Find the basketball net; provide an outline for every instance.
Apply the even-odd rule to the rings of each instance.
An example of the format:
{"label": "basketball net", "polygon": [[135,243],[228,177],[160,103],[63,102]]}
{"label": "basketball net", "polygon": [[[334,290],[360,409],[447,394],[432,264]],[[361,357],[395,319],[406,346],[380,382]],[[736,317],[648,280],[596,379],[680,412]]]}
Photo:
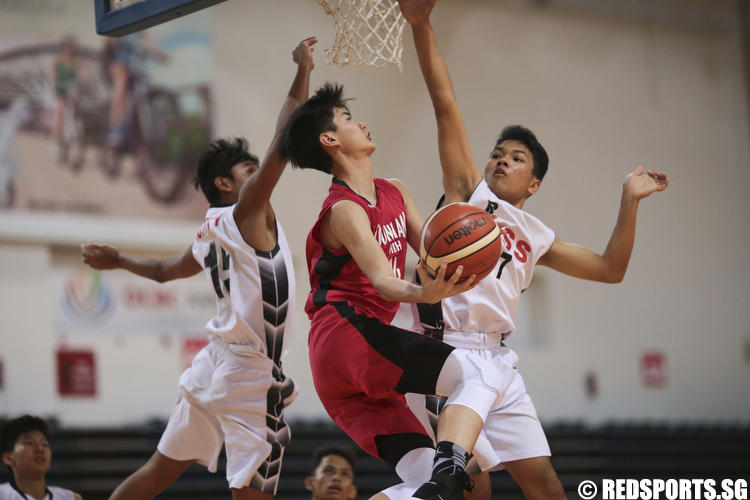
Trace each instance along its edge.
{"label": "basketball net", "polygon": [[405,21],[395,0],[312,0],[323,7],[327,14],[334,17],[336,29],[334,42],[332,48],[327,50],[327,63],[341,67],[347,64],[358,66],[362,64],[380,68],[389,63],[395,64],[402,71],[401,55],[403,50],[402,37]]}

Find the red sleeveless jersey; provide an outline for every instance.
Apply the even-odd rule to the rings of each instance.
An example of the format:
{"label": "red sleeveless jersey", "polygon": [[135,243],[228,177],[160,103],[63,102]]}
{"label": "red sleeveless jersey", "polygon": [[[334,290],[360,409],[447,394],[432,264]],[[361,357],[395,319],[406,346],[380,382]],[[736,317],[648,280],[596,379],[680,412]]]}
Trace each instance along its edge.
{"label": "red sleeveless jersey", "polygon": [[377,203],[373,206],[365,199],[352,191],[345,182],[334,179],[317,221],[308,235],[306,246],[306,256],[310,279],[311,290],[304,309],[312,321],[316,311],[328,304],[339,301],[345,301],[354,306],[358,313],[377,318],[384,323],[390,324],[401,303],[385,300],[376,290],[349,253],[345,247],[337,250],[326,248],[319,241],[320,222],[325,213],[336,203],[343,200],[353,201],[361,206],[368,215],[372,231],[393,268],[395,276],[404,279],[407,244],[406,234],[407,220],[404,200],[400,191],[391,183],[384,179],[374,179],[377,193]]}

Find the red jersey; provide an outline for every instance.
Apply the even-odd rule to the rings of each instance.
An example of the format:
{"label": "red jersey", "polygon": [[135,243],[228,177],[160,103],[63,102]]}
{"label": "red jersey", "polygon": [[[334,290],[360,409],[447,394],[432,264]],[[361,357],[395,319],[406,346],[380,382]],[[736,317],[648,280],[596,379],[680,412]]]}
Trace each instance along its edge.
{"label": "red jersey", "polygon": [[384,323],[390,324],[401,303],[385,300],[373,286],[354,260],[345,247],[336,250],[325,247],[319,241],[320,222],[325,213],[337,202],[347,200],[357,203],[365,210],[369,217],[371,229],[392,266],[395,275],[399,278],[404,278],[407,244],[406,234],[407,222],[404,199],[400,191],[391,183],[384,179],[374,179],[377,195],[377,205],[372,205],[364,198],[355,193],[342,181],[333,179],[328,196],[324,202],[318,220],[309,233],[306,244],[306,256],[310,279],[311,291],[305,306],[305,310],[312,321],[316,311],[327,304],[339,301],[347,301],[360,313],[377,318]]}

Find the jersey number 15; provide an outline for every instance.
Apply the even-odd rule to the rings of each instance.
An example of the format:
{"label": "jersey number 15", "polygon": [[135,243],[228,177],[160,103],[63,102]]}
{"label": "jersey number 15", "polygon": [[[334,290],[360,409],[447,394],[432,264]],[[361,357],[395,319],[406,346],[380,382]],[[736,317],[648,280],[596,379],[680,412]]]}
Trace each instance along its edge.
{"label": "jersey number 15", "polygon": [[221,252],[221,262],[219,262],[216,242],[210,242],[210,250],[208,254],[204,259],[204,265],[205,269],[210,269],[211,279],[216,293],[219,299],[225,298],[222,288],[222,284],[228,295],[230,292],[230,282],[228,274],[230,263],[230,257],[220,245],[218,248]]}

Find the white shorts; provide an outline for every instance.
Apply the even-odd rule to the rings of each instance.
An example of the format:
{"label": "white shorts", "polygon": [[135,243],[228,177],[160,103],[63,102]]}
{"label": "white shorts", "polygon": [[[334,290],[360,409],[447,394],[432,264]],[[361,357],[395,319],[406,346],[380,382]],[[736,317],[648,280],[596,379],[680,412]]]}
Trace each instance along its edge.
{"label": "white shorts", "polygon": [[281,383],[274,376],[274,362],[269,358],[244,356],[231,350],[232,346],[217,337],[198,353],[191,365],[180,377],[179,386],[180,400],[173,410],[166,429],[158,445],[158,450],[169,458],[180,461],[193,460],[208,467],[209,471],[215,472],[222,445],[226,444],[227,464],[227,477],[230,488],[242,488],[247,486],[260,491],[275,494],[285,445],[290,441],[290,431],[283,419],[283,408],[296,397],[296,387],[292,378],[280,376]]}
{"label": "white shorts", "polygon": [[[475,447],[473,462],[467,469],[474,467],[473,473],[479,469],[485,471],[500,470],[505,468],[502,462],[506,462],[551,455],[548,443],[530,397],[527,393],[522,377],[516,368],[518,357],[514,351],[502,346],[491,349],[462,349],[484,359],[490,360],[501,372],[501,397],[489,413],[480,436]],[[409,394],[407,399],[416,414],[423,422],[427,420],[421,412],[425,411],[425,398]],[[445,400],[440,403],[430,397],[427,402],[427,414],[431,422],[436,422],[435,412],[439,413]]]}

